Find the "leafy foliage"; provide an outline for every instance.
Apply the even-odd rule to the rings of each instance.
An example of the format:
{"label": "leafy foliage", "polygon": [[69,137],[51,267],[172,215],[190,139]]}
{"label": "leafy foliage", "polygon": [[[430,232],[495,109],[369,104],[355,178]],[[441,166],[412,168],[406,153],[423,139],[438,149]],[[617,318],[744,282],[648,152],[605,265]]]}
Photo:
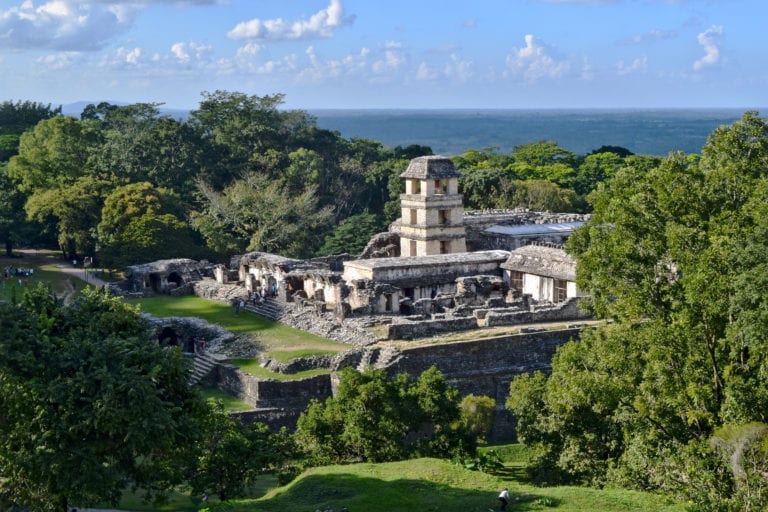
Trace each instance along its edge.
{"label": "leafy foliage", "polygon": [[[744,480],[745,469],[728,464],[729,458],[763,436],[763,430],[750,430],[743,426],[766,421],[768,388],[766,384],[766,296],[763,288],[768,241],[765,218],[768,187],[768,124],[754,113],[746,113],[738,123],[715,130],[699,158],[673,153],[656,168],[634,157],[591,196],[594,208],[593,220],[570,237],[569,248],[577,258],[577,285],[590,294],[589,306],[600,316],[612,318],[617,323],[598,332],[585,332],[581,342],[563,346],[554,358],[552,376],[520,377],[513,382],[508,406],[520,419],[520,437],[539,448],[537,468],[540,479],[603,482],[614,481],[632,486],[673,490],[696,500],[701,510],[739,510],[764,508],[768,505],[762,486],[765,473],[754,481]],[[723,442],[725,432],[742,432],[739,443]],[[758,442],[752,456],[758,467],[762,456]]]}
{"label": "leafy foliage", "polygon": [[371,370],[361,373],[345,368],[335,397],[327,399],[324,404],[313,402],[298,420],[296,437],[298,444],[316,464],[363,461],[377,462],[397,460],[417,456],[450,456],[456,454],[474,452],[474,439],[456,423],[459,418],[457,391],[447,386],[440,372],[434,368],[426,371],[414,382],[404,373],[393,379],[387,379],[383,370]]}
{"label": "leafy foliage", "polygon": [[203,406],[187,384],[187,371],[179,351],[162,349],[146,337],[145,328],[136,311],[115,298],[92,290],[84,292],[77,301],[65,307],[54,303],[49,290],[41,285],[26,294],[20,306],[0,305],[0,390],[0,430],[3,440],[0,450],[0,493],[7,499],[27,506],[34,510],[65,510],[68,502],[88,505],[106,501],[116,503],[124,486],[132,482],[151,492],[160,491],[177,482],[184,466],[183,447],[194,440],[198,432],[195,419]]}

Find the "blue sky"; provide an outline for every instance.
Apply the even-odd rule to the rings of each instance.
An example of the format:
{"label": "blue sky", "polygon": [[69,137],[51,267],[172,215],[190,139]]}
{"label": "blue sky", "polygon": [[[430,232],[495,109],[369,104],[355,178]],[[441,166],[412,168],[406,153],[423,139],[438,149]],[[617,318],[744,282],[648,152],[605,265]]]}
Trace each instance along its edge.
{"label": "blue sky", "polygon": [[0,100],[27,99],[57,104],[80,101],[161,102],[172,108],[195,108],[203,91],[228,90],[260,95],[284,93],[288,108],[663,108],[716,107],[759,108],[768,105],[768,0],[163,0],[0,0]]}

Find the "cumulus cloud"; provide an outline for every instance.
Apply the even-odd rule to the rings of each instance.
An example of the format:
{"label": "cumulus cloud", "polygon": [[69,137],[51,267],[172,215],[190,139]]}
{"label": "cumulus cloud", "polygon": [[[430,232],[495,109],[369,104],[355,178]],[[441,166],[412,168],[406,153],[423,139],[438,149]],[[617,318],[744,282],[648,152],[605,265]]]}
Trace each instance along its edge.
{"label": "cumulus cloud", "polygon": [[186,64],[190,62],[193,58],[197,61],[205,60],[212,49],[210,45],[192,42],[187,43],[183,42],[177,42],[171,46],[171,51],[179,62]]}
{"label": "cumulus cloud", "polygon": [[470,61],[461,59],[458,54],[451,54],[449,62],[445,66],[443,71],[446,77],[457,82],[467,82],[473,75],[473,63]]}
{"label": "cumulus cloud", "polygon": [[396,41],[385,41],[382,56],[383,57],[373,63],[372,68],[373,72],[377,74],[381,74],[398,71],[407,59],[401,43]]}
{"label": "cumulus cloud", "polygon": [[647,56],[643,56],[633,60],[633,61],[627,64],[622,60],[617,63],[616,67],[618,75],[626,75],[641,72],[647,70]]}
{"label": "cumulus cloud", "polygon": [[720,56],[719,41],[723,31],[721,26],[712,26],[705,31],[698,34],[697,38],[698,42],[703,48],[705,52],[704,56],[693,63],[693,69],[697,71],[716,64],[720,61]]}
{"label": "cumulus cloud", "polygon": [[20,5],[0,12],[0,47],[15,49],[46,49],[76,51],[93,51],[103,48],[110,39],[127,28],[132,19],[122,6],[102,5],[70,0],[51,0],[37,5],[31,0],[26,0]]}
{"label": "cumulus cloud", "polygon": [[76,52],[58,52],[60,53],[51,54],[43,56],[35,60],[36,63],[50,70],[56,70],[65,69],[71,66],[78,60],[80,53]]}
{"label": "cumulus cloud", "polygon": [[257,18],[246,22],[241,22],[228,32],[228,38],[239,40],[270,40],[274,41],[287,40],[305,40],[331,37],[335,29],[353,23],[354,16],[344,18],[343,7],[340,0],[331,0],[328,7],[314,14],[308,20],[288,21],[281,18],[262,20]]}
{"label": "cumulus cloud", "polygon": [[428,81],[437,79],[440,75],[438,70],[428,65],[426,62],[422,61],[419,65],[417,69],[416,75],[416,79],[422,81]]}
{"label": "cumulus cloud", "polygon": [[537,42],[532,34],[525,35],[526,46],[522,48],[513,48],[512,53],[508,54],[506,58],[506,75],[522,76],[529,81],[536,81],[542,78],[556,78],[561,76],[569,70],[570,64],[564,60],[557,60],[549,54],[550,50],[545,46]]}

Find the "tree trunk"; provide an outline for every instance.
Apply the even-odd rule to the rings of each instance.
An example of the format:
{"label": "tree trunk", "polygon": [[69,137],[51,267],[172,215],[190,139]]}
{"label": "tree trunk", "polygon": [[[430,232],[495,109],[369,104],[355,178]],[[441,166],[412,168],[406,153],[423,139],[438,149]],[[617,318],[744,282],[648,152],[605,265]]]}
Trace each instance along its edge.
{"label": "tree trunk", "polygon": [[13,244],[10,238],[10,237],[5,240],[5,248],[6,256],[11,257],[12,255]]}

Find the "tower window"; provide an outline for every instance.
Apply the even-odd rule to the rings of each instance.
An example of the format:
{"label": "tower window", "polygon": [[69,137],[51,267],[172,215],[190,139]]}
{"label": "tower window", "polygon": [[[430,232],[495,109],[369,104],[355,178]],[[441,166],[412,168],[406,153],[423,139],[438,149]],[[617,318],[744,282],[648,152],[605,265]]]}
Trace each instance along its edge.
{"label": "tower window", "polygon": [[417,210],[415,209],[410,209],[410,224],[412,225],[416,225],[417,223]]}

